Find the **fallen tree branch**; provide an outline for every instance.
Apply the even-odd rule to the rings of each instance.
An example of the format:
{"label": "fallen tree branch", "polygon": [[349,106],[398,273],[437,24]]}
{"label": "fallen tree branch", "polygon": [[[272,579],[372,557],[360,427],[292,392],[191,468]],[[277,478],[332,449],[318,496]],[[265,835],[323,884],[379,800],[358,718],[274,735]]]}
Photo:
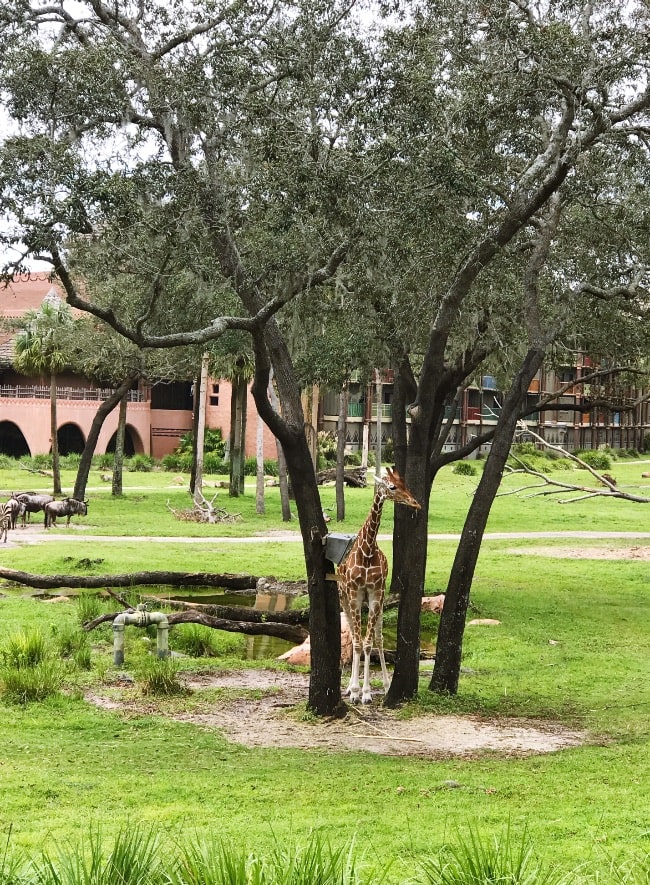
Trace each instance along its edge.
{"label": "fallen tree branch", "polygon": [[[348,469],[344,470],[344,482],[347,486],[364,488],[367,487],[366,468],[358,467],[360,468]],[[336,480],[336,468],[329,468],[320,471],[316,474],[317,478],[317,482],[319,485],[325,482],[332,482]]]}
{"label": "fallen tree branch", "polygon": [[216,587],[234,590],[255,590],[260,577],[244,574],[159,571],[152,571],[106,575],[37,575],[22,571],[0,567],[0,578],[39,589],[73,588],[98,589],[110,587],[131,587],[142,585],[199,586]]}
{"label": "fallen tree branch", "polygon": [[533,489],[544,489],[540,491],[532,492],[526,497],[532,497],[573,493],[581,493],[557,502],[561,504],[572,503],[594,497],[617,498],[637,503],[650,503],[650,498],[644,496],[632,494],[617,486],[615,479],[606,473],[600,473],[579,457],[560,446],[549,443],[541,436],[530,429],[523,421],[519,421],[517,436],[522,435],[531,436],[540,445],[572,461],[582,469],[587,471],[601,484],[601,488],[566,482],[555,479],[531,467],[511,452],[511,458],[519,465],[517,470],[510,469],[510,474],[523,473],[541,480],[541,482],[519,487],[517,490],[500,493],[499,496],[519,493]]}
{"label": "fallen tree branch", "polygon": [[308,623],[309,615],[307,610],[271,612],[240,606],[232,606],[166,599],[156,596],[143,596],[140,598],[174,610],[195,611],[219,618],[248,621],[262,623],[270,619],[282,623],[301,625]]}
{"label": "fallen tree branch", "polygon": [[168,510],[173,513],[176,519],[186,521],[211,524],[222,523],[230,523],[235,522],[241,519],[241,514],[230,514],[224,508],[220,508],[213,506],[218,494],[217,492],[209,502],[201,493],[199,493],[200,497],[195,497],[192,508],[177,509],[172,507],[168,500],[166,504]]}

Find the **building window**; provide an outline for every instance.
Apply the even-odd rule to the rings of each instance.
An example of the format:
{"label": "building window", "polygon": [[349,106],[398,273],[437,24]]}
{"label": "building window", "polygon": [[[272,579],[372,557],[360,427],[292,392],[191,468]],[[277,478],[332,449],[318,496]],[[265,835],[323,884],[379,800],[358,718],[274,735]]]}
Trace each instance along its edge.
{"label": "building window", "polygon": [[219,406],[219,383],[212,383],[212,391],[209,397],[209,402],[211,406]]}

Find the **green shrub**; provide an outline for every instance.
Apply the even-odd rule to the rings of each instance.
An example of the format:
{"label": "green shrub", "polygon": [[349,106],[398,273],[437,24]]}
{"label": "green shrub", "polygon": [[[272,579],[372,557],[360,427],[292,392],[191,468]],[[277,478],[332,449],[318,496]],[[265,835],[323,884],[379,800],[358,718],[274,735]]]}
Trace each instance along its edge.
{"label": "green shrub", "polygon": [[517,456],[522,458],[526,456],[538,456],[540,453],[533,442],[524,442],[520,443],[517,443],[512,446],[512,453]]}
{"label": "green shrub", "polygon": [[323,465],[336,463],[337,447],[336,433],[322,431],[318,433],[318,452],[319,464],[322,460]]}
{"label": "green shrub", "polygon": [[42,470],[52,470],[52,458],[50,454],[38,454],[33,456],[22,456],[19,460],[21,465],[24,465],[27,469]]}
{"label": "green shrub", "polygon": [[[203,448],[204,454],[211,452],[216,453],[222,460],[225,454],[226,443],[220,428],[206,428],[204,436],[204,443]],[[191,431],[182,435],[175,452],[179,454],[192,454],[193,450],[193,432]]]}
{"label": "green shrub", "polygon": [[112,470],[114,466],[114,454],[109,452],[99,455],[95,455],[92,460],[93,466],[101,470]]}
{"label": "green shrub", "polygon": [[608,453],[604,451],[586,450],[588,451],[579,451],[575,453],[583,462],[595,470],[606,470],[611,469],[612,463],[611,459]]}
{"label": "green shrub", "polygon": [[140,453],[124,460],[124,467],[130,472],[151,472],[155,465],[155,460],[152,456]]}
{"label": "green shrub", "polygon": [[[244,470],[245,475],[251,476],[255,476],[257,472],[257,459],[254,457],[250,457],[245,459]],[[264,474],[270,476],[278,476],[278,468],[277,461],[266,459],[264,461]]]}
{"label": "green shrub", "polygon": [[[228,472],[224,464],[221,456],[216,452],[208,452],[204,454],[204,461],[203,463],[204,473],[211,474],[219,474]],[[191,471],[191,464],[187,469]]]}
{"label": "green shrub", "polygon": [[81,459],[81,455],[78,453],[70,453],[60,458],[60,468],[66,470],[75,471],[78,469]]}
{"label": "green shrub", "polygon": [[17,465],[15,460],[9,456],[4,454],[0,454],[0,469],[5,470],[15,469]]}
{"label": "green shrub", "polygon": [[468,461],[457,461],[454,465],[452,472],[458,475],[472,476],[476,475],[476,469],[475,465]]}
{"label": "green shrub", "polygon": [[190,472],[192,467],[192,452],[183,453],[175,452],[164,456],[162,460],[163,469],[170,472]]}

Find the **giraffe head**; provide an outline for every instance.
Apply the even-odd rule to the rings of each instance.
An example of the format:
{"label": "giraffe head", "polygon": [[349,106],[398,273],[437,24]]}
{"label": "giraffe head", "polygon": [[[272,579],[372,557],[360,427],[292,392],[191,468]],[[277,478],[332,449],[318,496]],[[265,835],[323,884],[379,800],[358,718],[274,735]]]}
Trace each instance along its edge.
{"label": "giraffe head", "polygon": [[420,510],[421,506],[406,486],[403,479],[397,471],[387,468],[385,477],[377,481],[382,487],[385,498],[412,508],[416,510]]}

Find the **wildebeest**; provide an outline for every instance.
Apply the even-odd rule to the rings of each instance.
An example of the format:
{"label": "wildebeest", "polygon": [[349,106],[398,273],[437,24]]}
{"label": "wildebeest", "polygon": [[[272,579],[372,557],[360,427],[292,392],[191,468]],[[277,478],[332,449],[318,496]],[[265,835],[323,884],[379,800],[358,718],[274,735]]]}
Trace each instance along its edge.
{"label": "wildebeest", "polygon": [[15,496],[17,500],[25,504],[25,510],[22,515],[22,525],[25,526],[26,520],[29,514],[37,512],[44,509],[47,503],[55,501],[53,496],[45,494],[22,493]]}
{"label": "wildebeest", "polygon": [[86,515],[88,510],[88,501],[80,501],[71,497],[67,497],[59,501],[51,501],[47,503],[44,508],[45,513],[44,526],[46,528],[56,524],[56,518],[60,516],[67,516],[66,526],[69,526],[72,515]]}

